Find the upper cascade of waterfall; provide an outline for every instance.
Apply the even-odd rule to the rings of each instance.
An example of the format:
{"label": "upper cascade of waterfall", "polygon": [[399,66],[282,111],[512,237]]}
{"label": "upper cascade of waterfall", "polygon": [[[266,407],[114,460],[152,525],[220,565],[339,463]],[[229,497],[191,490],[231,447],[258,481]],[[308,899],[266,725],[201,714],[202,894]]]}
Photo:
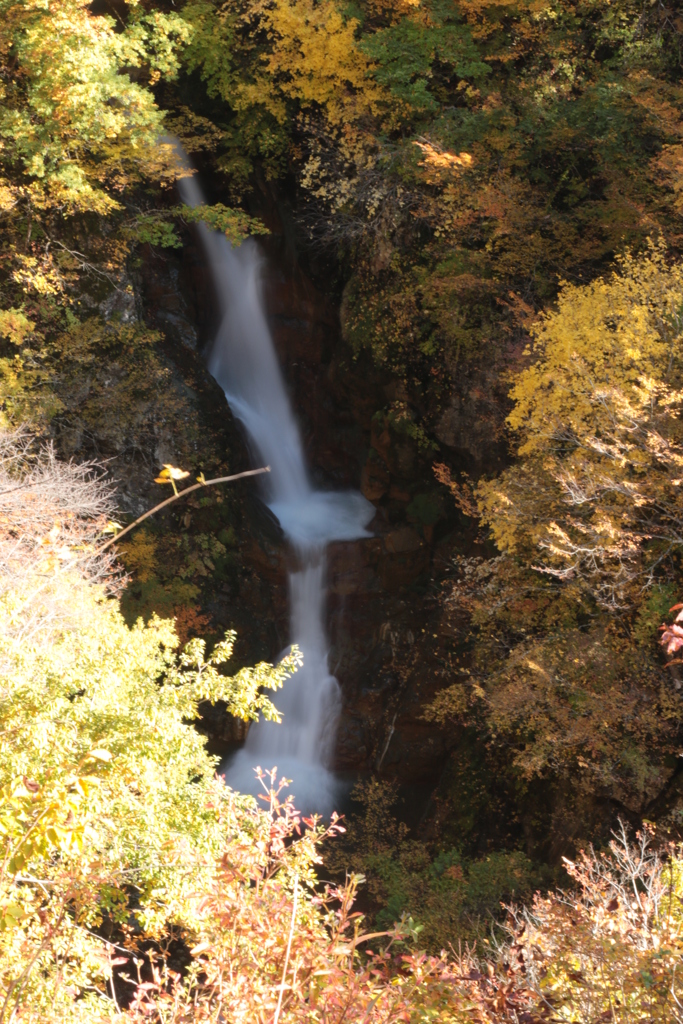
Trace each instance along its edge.
{"label": "upper cascade of waterfall", "polygon": [[[208,257],[222,315],[222,321],[209,358],[209,370],[223,389],[234,415],[241,420],[258,455],[272,469],[265,481],[267,504],[279,521],[287,537],[299,548],[320,547],[331,541],[353,540],[369,535],[366,528],[374,514],[374,508],[359,492],[327,492],[314,489],[307,471],[300,432],[292,411],[268,327],[261,292],[261,260],[256,242],[250,238],[234,249],[222,233],[212,231],[201,222],[199,228]],[[205,200],[195,175],[180,179],[178,186],[184,202],[190,206],[204,205]]]}

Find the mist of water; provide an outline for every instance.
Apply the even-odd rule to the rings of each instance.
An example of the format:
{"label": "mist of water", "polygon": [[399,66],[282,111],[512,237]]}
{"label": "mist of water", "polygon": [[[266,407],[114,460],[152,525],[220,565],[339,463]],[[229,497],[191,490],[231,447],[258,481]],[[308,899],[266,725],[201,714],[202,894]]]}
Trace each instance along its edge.
{"label": "mist of water", "polygon": [[[358,492],[332,492],[317,490],[311,485],[299,430],[280,369],[266,317],[261,286],[261,255],[253,238],[233,249],[223,234],[198,225],[220,305],[222,321],[209,356],[209,369],[223,390],[233,414],[243,423],[256,459],[272,469],[264,479],[264,500],[279,522],[296,555],[299,570],[289,573],[291,641],[302,650],[305,665],[287,682],[275,702],[283,717],[282,724],[260,722],[251,727],[245,745],[224,768],[227,783],[242,792],[256,792],[253,767],[278,767],[278,773],[294,780],[291,790],[301,811],[329,813],[337,797],[337,782],[329,766],[334,747],[340,704],[340,687],[328,668],[328,644],[324,624],[326,589],[326,545],[331,541],[354,540],[368,535],[367,528],[375,510]],[[180,179],[179,188],[184,202],[192,207],[205,203],[196,176]]]}

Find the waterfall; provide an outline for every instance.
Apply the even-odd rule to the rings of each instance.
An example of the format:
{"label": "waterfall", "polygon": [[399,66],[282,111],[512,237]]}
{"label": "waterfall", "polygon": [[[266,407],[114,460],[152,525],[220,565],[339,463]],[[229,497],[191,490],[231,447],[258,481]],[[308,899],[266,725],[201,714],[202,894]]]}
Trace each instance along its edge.
{"label": "waterfall", "polygon": [[[328,644],[324,624],[326,564],[326,545],[331,541],[353,540],[369,535],[366,528],[375,512],[373,506],[358,492],[330,492],[313,489],[307,470],[301,436],[284,383],[267,322],[261,288],[261,259],[256,241],[249,239],[234,249],[223,235],[200,223],[199,230],[220,305],[222,321],[209,356],[208,368],[223,390],[233,414],[243,423],[256,459],[272,468],[263,485],[265,502],[277,518],[295,553],[298,569],[289,575],[291,642],[301,649],[305,664],[287,683],[274,700],[283,718],[282,724],[259,722],[250,728],[245,745],[225,767],[225,779],[235,790],[256,793],[253,768],[260,764],[265,770],[277,765],[278,773],[292,779],[297,808],[305,812],[329,813],[337,797],[337,783],[330,767],[340,706],[340,687],[328,668]],[[178,181],[183,202],[193,207],[205,203],[196,175]]]}

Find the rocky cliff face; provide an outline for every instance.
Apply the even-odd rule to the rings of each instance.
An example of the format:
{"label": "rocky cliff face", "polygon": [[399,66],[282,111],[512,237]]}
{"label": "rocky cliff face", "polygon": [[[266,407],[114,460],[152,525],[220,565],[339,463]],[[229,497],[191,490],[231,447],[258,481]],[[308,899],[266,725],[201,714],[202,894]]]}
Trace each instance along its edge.
{"label": "rocky cliff face", "polygon": [[[421,709],[447,681],[450,660],[443,647],[448,641],[432,581],[443,572],[455,550],[469,549],[474,541],[471,525],[452,508],[446,493],[436,484],[431,467],[434,456],[382,412],[403,387],[362,359],[354,360],[341,335],[338,306],[315,286],[288,250],[283,235],[274,234],[264,242],[264,286],[270,324],[301,426],[313,477],[320,486],[360,488],[377,509],[369,540],[331,545],[328,556],[330,664],[344,692],[336,755],[336,768],[346,772],[374,772],[404,783],[429,785],[437,779],[457,736],[421,719]],[[147,251],[139,279],[146,319],[165,333],[167,350],[181,373],[189,376],[205,414],[220,420],[231,468],[242,468],[249,461],[244,440],[217,388],[203,368],[202,353],[216,327],[216,305],[199,247],[190,239],[181,254],[169,256]],[[241,572],[235,585],[217,587],[207,609],[222,628],[236,628],[243,636],[258,631],[258,643],[247,645],[262,657],[275,658],[287,642],[286,547],[277,525],[252,491],[243,498],[239,528]],[[462,449],[469,466],[491,440],[482,432],[476,396],[455,396],[443,416],[443,444]],[[240,740],[244,733],[215,711],[208,714],[206,725],[215,740]]]}

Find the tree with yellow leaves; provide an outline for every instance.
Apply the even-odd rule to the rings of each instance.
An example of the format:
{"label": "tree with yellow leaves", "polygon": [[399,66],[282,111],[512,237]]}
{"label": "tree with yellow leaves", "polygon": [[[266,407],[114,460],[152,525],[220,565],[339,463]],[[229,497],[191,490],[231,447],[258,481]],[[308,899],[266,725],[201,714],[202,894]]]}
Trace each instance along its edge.
{"label": "tree with yellow leaves", "polygon": [[261,818],[249,811],[251,800],[232,795],[214,775],[219,761],[207,753],[202,735],[193,727],[201,702],[223,700],[231,713],[245,720],[280,718],[266,691],[278,690],[302,660],[296,649],[276,666],[264,663],[226,675],[236,638],[231,632],[207,654],[204,640],[193,639],[180,653],[173,622],[155,617],[130,629],[101,582],[112,579],[111,558],[97,542],[114,502],[98,467],[61,464],[51,449],[32,449],[28,435],[0,433],[0,953],[0,1021],[96,1021],[107,1006],[106,972],[112,949],[97,932],[104,918],[129,935],[129,924],[153,936],[182,919],[202,875],[209,885],[224,845],[227,820],[240,831]]}
{"label": "tree with yellow leaves", "polygon": [[683,276],[681,265],[669,265],[664,247],[653,244],[641,258],[627,252],[611,276],[586,286],[564,285],[556,310],[542,316],[532,328],[534,363],[517,377],[511,395],[515,405],[507,421],[518,439],[519,462],[493,481],[478,486],[480,510],[500,549],[536,560],[544,571],[563,579],[582,579],[599,601],[613,607],[629,603],[640,590],[671,571],[683,543]]}
{"label": "tree with yellow leaves", "polygon": [[675,770],[683,708],[679,684],[671,676],[656,646],[657,627],[677,594],[683,529],[683,361],[683,268],[657,243],[641,254],[625,253],[611,275],[587,285],[563,285],[557,305],[532,324],[531,363],[514,378],[509,425],[517,442],[518,460],[493,480],[479,482],[474,496],[501,554],[481,564],[464,562],[445,589],[444,604],[456,622],[459,613],[476,633],[470,673],[443,690],[427,714],[438,720],[459,719],[484,728],[490,751],[504,751],[505,767],[525,784],[544,778],[559,788],[552,802],[557,820],[574,801],[582,800],[582,827],[589,828],[590,807],[606,797],[639,814],[663,791]]}

